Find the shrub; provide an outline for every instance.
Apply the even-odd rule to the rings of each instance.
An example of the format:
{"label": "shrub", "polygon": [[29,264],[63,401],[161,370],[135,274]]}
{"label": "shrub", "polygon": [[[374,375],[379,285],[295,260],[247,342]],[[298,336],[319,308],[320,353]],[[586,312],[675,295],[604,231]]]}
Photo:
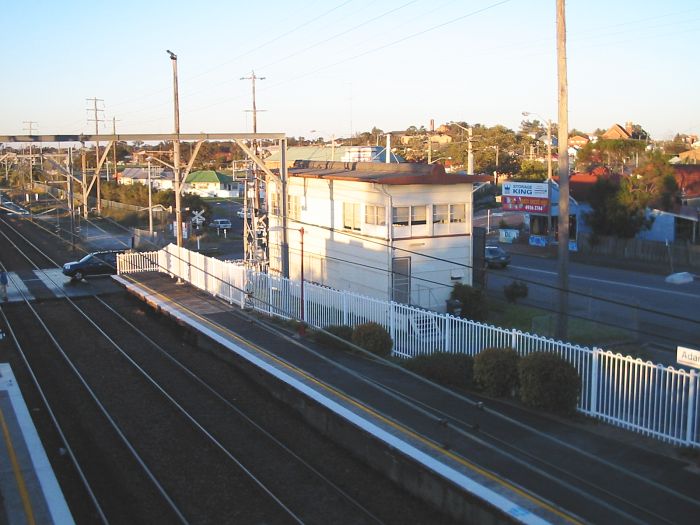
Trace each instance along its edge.
{"label": "shrub", "polygon": [[524,298],[528,296],[528,288],[527,284],[521,281],[513,281],[509,284],[504,286],[503,288],[506,299],[509,303],[516,303],[517,299]]}
{"label": "shrub", "polygon": [[370,322],[358,325],[354,328],[352,335],[352,342],[357,345],[374,354],[384,357],[388,357],[391,353],[393,342],[389,334],[384,327],[377,323],[373,322]]}
{"label": "shrub", "polygon": [[488,313],[488,307],[485,294],[482,290],[460,283],[456,283],[453,288],[450,295],[450,299],[459,301],[460,305],[459,314],[460,317],[478,321],[486,321]]}
{"label": "shrub", "polygon": [[315,338],[319,343],[341,349],[349,348],[344,343],[328,334],[334,335],[346,341],[352,341],[353,327],[346,325],[330,325],[323,328],[324,331],[316,331]]}
{"label": "shrub", "polygon": [[473,368],[474,358],[465,354],[454,354],[443,352],[439,352],[429,355],[422,355],[405,361],[403,364],[406,368],[417,374],[444,385],[462,388],[469,388],[472,386],[473,374]]}
{"label": "shrub", "polygon": [[518,364],[519,356],[513,349],[507,348],[488,348],[481,351],[474,359],[474,366],[473,371],[474,383],[488,395],[499,397],[506,396],[510,396],[518,384]]}
{"label": "shrub", "polygon": [[556,354],[545,352],[536,352],[523,357],[518,364],[518,373],[520,384],[520,399],[525,405],[550,412],[568,415],[575,413],[581,389],[581,382],[575,367]]}

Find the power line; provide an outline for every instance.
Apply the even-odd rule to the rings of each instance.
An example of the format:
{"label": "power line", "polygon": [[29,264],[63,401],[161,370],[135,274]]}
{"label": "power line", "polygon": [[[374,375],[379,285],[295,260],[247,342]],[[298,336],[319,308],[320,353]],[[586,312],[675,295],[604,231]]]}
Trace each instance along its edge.
{"label": "power line", "polygon": [[[343,235],[386,248],[391,248],[406,253],[419,256],[428,259],[447,263],[457,267],[461,267],[469,269],[473,269],[472,265],[450,260],[445,258],[391,245],[385,242],[374,239],[369,239],[360,235],[336,228],[309,223],[295,219],[289,219],[305,227],[310,226],[330,232]],[[634,305],[623,301],[594,295],[590,293],[568,289],[567,292],[571,295],[594,300],[604,303],[633,309],[638,311],[666,317],[672,319],[696,324],[700,324],[700,320],[660,311],[638,305]],[[520,281],[556,291],[562,290],[556,285],[541,282],[526,278],[518,278]],[[392,273],[396,273],[388,269],[386,271]],[[344,261],[353,263],[353,261]]]}

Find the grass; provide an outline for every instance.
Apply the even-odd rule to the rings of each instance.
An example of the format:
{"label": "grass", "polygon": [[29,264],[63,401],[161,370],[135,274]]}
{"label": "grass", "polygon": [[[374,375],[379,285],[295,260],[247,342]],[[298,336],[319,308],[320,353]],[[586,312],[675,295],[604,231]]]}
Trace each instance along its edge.
{"label": "grass", "polygon": [[[549,311],[534,307],[517,304],[512,304],[490,298],[488,323],[505,328],[513,328],[530,333],[548,337],[553,337],[557,317]],[[612,343],[631,343],[634,339],[631,332],[592,321],[574,318],[569,319],[567,340],[573,343],[586,346],[599,346],[604,348]]]}

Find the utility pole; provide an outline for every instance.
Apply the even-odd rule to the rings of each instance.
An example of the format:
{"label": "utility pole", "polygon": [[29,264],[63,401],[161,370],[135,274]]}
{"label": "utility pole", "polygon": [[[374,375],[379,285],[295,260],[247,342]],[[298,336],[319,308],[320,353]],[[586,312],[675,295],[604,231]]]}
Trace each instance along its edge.
{"label": "utility pole", "polygon": [[[113,145],[113,164],[114,174],[113,172],[115,182],[118,182],[117,171],[117,157],[116,159],[117,151],[117,141],[115,138]],[[114,136],[116,136],[116,121],[117,121],[116,117],[112,117],[112,131]]]}
{"label": "utility pole", "polygon": [[548,245],[551,244],[552,238],[552,206],[551,202],[552,190],[552,177],[553,173],[552,169],[552,132],[551,119],[547,119],[547,135],[548,139],[547,150],[548,159],[547,164],[547,194],[548,208],[547,225]]}
{"label": "utility pole", "polygon": [[[99,150],[100,144],[98,139],[95,146],[96,160],[96,166],[95,170],[96,182],[96,190],[97,202],[96,206],[98,214],[101,214],[101,185],[99,169],[99,163],[100,157]],[[93,121],[95,122],[95,135],[99,135],[99,123],[105,119],[99,119],[99,112],[104,110],[98,108],[98,102],[104,102],[103,100],[95,97],[86,99],[89,103],[91,100],[93,104],[93,108],[87,108],[87,111],[94,111],[94,119],[88,119],[88,122]]]}
{"label": "utility pole", "polygon": [[468,149],[467,164],[467,175],[474,175],[474,159],[472,142],[473,138],[473,129],[470,125],[467,130]]}
{"label": "utility pole", "polygon": [[567,336],[569,278],[568,273],[569,247],[569,167],[567,146],[568,142],[568,89],[566,47],[566,33],[565,0],[556,0],[557,52],[558,78],[558,132],[559,154],[558,164],[559,184],[559,216],[558,227],[559,233],[558,256],[558,286],[559,302],[556,337],[563,340]]}
{"label": "utility pole", "polygon": [[251,80],[252,84],[252,110],[245,110],[253,113],[253,132],[257,134],[257,113],[258,111],[256,105],[256,89],[255,84],[256,80],[264,80],[266,77],[257,77],[253,70],[250,77],[241,77],[240,80]]}
{"label": "utility pole", "polygon": [[[29,146],[29,162],[30,184],[30,192],[33,188],[33,159],[32,144],[30,141]],[[22,121],[27,126],[23,129],[27,131],[30,136],[33,134],[33,126],[37,124],[37,121]]]}
{"label": "utility pole", "polygon": [[180,182],[180,143],[179,136],[180,132],[179,111],[178,79],[177,72],[177,55],[169,50],[166,50],[171,59],[173,71],[174,109],[174,124],[176,137],[173,143],[174,188],[175,192],[176,224],[176,230],[177,246],[182,248],[183,242],[182,217],[181,207]]}

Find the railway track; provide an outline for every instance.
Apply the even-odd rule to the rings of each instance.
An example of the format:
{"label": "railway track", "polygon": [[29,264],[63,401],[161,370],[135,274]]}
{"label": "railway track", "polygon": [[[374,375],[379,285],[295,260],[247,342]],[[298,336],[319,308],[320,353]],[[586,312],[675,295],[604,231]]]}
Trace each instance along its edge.
{"label": "railway track", "polygon": [[[435,517],[432,511],[404,494],[384,478],[353,461],[344,451],[320,437],[231,366],[223,366],[220,358],[197,350],[161,320],[146,315],[141,305],[121,294],[23,302],[2,308],[2,316],[18,356],[12,366],[22,363],[24,377],[32,377],[45,402],[44,409],[52,413],[53,425],[83,489],[78,496],[67,496],[71,508],[79,507],[78,522],[318,523],[420,523]],[[31,261],[47,263],[47,254],[8,223],[3,221],[0,245],[3,265],[10,270],[42,269]]]}
{"label": "railway track", "polygon": [[[399,380],[387,382],[387,371],[375,375],[376,367],[344,367],[299,340],[292,338],[276,324],[242,311],[234,310],[230,314],[256,324],[244,337],[255,337],[255,332],[261,328],[282,338],[320,361],[331,363],[348,376],[345,385],[355,381],[365,383],[393,398],[395,404],[385,409],[383,416],[395,420],[393,415],[408,411],[423,416],[423,428],[427,430],[438,423],[450,429],[446,434],[450,453],[470,464],[490,472],[498,472],[504,463],[508,464],[508,479],[516,485],[562,507],[574,515],[594,523],[693,523],[700,508],[700,492],[696,475],[687,469],[682,479],[669,477],[665,471],[665,462],[674,462],[658,456],[656,465],[636,464],[629,452],[621,453],[597,450],[596,445],[576,436],[576,427],[572,425],[565,436],[547,430],[547,419],[532,414],[531,420],[522,421],[508,415],[508,407],[493,401],[466,397],[438,386],[426,383],[417,377],[409,390],[391,386],[401,384]],[[451,411],[445,408],[449,403],[440,403],[453,395],[465,400],[473,408],[468,413]],[[398,375],[408,373],[387,362],[387,366]]]}

